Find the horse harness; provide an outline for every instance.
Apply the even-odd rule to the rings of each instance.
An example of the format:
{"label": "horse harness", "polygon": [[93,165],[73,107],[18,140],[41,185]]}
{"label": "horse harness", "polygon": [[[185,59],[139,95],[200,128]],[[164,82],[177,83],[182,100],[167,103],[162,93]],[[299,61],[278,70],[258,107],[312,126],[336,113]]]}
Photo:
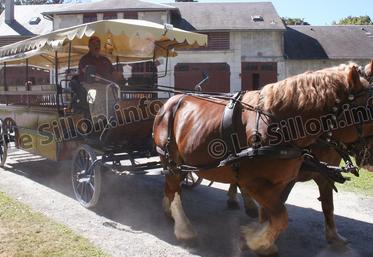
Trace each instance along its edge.
{"label": "horse harness", "polygon": [[243,93],[244,92],[238,92],[231,97],[224,110],[220,128],[220,137],[223,141],[227,151],[224,159],[214,163],[206,165],[193,166],[182,164],[177,164],[174,159],[171,148],[174,138],[173,133],[173,129],[176,114],[181,105],[185,95],[181,96],[172,111],[172,114],[168,122],[168,133],[167,142],[163,150],[156,145],[156,151],[165,158],[167,164],[168,170],[166,173],[176,174],[188,172],[192,171],[197,173],[200,171],[227,166],[231,166],[233,170],[238,171],[239,169],[239,162],[246,159],[260,158],[275,159],[291,159],[298,158],[305,154],[306,150],[293,146],[261,146],[261,136],[259,132],[259,124],[260,118],[264,113],[260,110],[256,108],[256,122],[254,131],[252,137],[252,146],[241,149],[235,144],[238,139],[236,131],[238,131],[234,124],[238,113],[240,112],[239,107],[240,99]]}
{"label": "horse harness", "polygon": [[[273,159],[294,159],[303,156],[304,161],[300,170],[310,170],[319,172],[330,181],[331,186],[337,191],[333,182],[344,183],[347,179],[340,174],[343,172],[350,172],[357,175],[358,169],[353,165],[349,156],[358,145],[364,144],[364,149],[361,154],[363,155],[363,161],[368,157],[369,151],[365,138],[363,136],[362,124],[357,125],[357,130],[359,137],[358,142],[347,146],[340,142],[332,140],[332,131],[326,133],[326,137],[321,139],[319,143],[335,149],[345,161],[346,166],[341,168],[340,167],[330,166],[326,163],[320,161],[308,150],[302,149],[294,145],[282,146],[261,146],[261,135],[259,132],[259,124],[261,115],[269,115],[264,113],[259,109],[255,109],[256,115],[256,122],[252,137],[252,146],[240,149],[236,146],[237,136],[234,120],[235,121],[239,112],[239,102],[243,92],[240,91],[231,97],[224,110],[220,131],[221,138],[226,146],[227,154],[222,161],[206,165],[192,166],[184,164],[180,164],[176,163],[172,155],[171,146],[173,142],[173,127],[176,114],[184,99],[185,95],[182,95],[173,109],[168,124],[168,133],[167,142],[164,149],[156,147],[157,152],[165,158],[168,169],[165,173],[177,174],[189,172],[195,172],[227,166],[231,166],[233,170],[239,171],[239,162],[246,159],[262,158]],[[351,95],[348,100],[352,101],[360,95],[355,96]],[[340,112],[340,108],[332,108],[336,113]]]}

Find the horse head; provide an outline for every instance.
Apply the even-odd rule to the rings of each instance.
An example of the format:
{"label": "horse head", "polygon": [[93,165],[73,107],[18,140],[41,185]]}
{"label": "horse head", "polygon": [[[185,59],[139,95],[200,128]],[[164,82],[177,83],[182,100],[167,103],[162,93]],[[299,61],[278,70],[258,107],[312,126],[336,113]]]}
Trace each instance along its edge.
{"label": "horse head", "polygon": [[356,160],[357,165],[373,172],[373,156],[371,155],[373,144],[373,68],[373,60],[364,67],[358,67],[352,63],[345,69],[349,69],[348,81],[351,86],[352,84],[351,94],[347,103],[346,103],[350,108],[344,108],[345,113],[338,116],[337,123],[343,122],[347,123],[346,119],[342,121],[341,117],[345,118],[349,118],[349,125],[342,129],[336,130],[331,138],[346,144],[346,148],[349,154],[353,156]]}

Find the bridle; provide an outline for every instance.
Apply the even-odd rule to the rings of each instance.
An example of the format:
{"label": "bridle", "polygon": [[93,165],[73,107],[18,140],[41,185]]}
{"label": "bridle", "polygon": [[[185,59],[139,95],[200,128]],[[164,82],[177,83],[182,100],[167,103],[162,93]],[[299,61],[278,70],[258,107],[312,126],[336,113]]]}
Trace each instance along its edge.
{"label": "bridle", "polygon": [[[373,136],[364,137],[364,133],[363,129],[364,121],[360,119],[358,124],[354,124],[358,138],[355,142],[347,145],[339,141],[332,138],[333,134],[332,129],[334,128],[332,125],[330,130],[323,136],[320,138],[319,142],[335,149],[345,162],[346,164],[346,171],[358,176],[359,167],[361,167],[370,157],[370,155],[368,139],[373,138]],[[348,104],[352,109],[358,107],[353,105],[356,99],[361,98],[359,97],[367,96],[367,100],[373,97],[373,76],[369,76],[365,73],[364,68],[360,66],[357,70],[360,76],[366,79],[369,83],[368,87],[356,93],[351,93],[348,98],[347,102],[341,103],[337,103],[337,106],[333,107],[333,118],[336,125],[340,121],[343,114],[343,110],[342,105]],[[354,166],[351,160],[350,155],[357,157],[358,160],[361,160],[357,164],[358,167]],[[373,122],[371,120],[367,122]]]}

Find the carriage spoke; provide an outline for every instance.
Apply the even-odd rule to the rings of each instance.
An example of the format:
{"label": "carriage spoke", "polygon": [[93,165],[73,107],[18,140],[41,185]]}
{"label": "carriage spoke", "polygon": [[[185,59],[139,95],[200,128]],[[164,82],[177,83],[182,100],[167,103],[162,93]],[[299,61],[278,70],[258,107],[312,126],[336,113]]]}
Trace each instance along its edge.
{"label": "carriage spoke", "polygon": [[96,161],[96,156],[94,150],[88,146],[82,146],[76,153],[73,161],[72,170],[72,176],[74,192],[79,202],[86,208],[90,208],[96,205],[99,198],[100,192],[100,182],[101,184],[100,175],[100,170],[97,170],[99,164],[101,163]]}
{"label": "carriage spoke", "polygon": [[79,192],[80,194],[81,199],[84,201],[85,201],[84,198],[84,196],[85,188],[83,183],[79,183],[81,184],[81,188]]}
{"label": "carriage spoke", "polygon": [[90,182],[89,183],[89,184],[93,192],[95,192],[95,188],[93,184]]}

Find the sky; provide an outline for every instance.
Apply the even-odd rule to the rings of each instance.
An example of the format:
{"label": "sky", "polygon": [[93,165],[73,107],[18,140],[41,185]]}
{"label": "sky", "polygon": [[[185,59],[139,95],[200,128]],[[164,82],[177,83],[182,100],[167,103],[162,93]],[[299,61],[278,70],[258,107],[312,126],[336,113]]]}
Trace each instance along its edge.
{"label": "sky", "polygon": [[[280,17],[300,18],[304,18],[304,20],[312,25],[331,25],[333,21],[337,21],[348,16],[360,16],[369,15],[372,20],[373,18],[373,0],[296,0],[273,0],[272,2]],[[260,0],[253,1],[249,0],[236,0],[232,1],[226,0],[199,0],[199,2],[260,2]],[[164,3],[171,2],[166,0],[145,0],[149,2]]]}

